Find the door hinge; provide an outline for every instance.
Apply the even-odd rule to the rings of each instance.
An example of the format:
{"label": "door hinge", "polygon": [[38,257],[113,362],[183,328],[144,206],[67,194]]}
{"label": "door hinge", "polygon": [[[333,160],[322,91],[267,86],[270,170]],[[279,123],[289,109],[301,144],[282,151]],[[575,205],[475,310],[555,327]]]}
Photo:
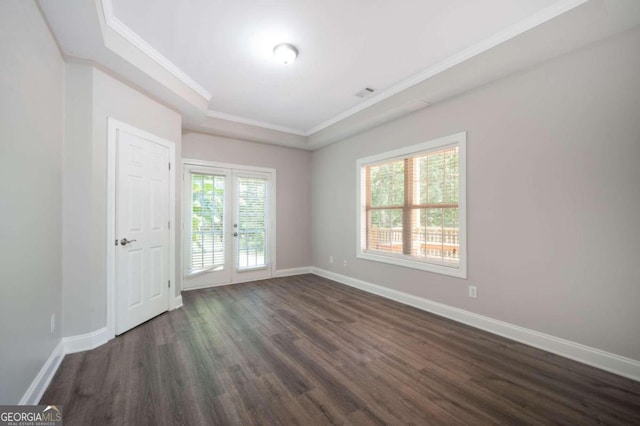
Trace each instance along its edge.
{"label": "door hinge", "polygon": [[168,228],[170,231],[171,227],[171,223],[172,222],[168,221]]}
{"label": "door hinge", "polygon": [[168,165],[168,169],[171,170],[171,164],[169,161]]}
{"label": "door hinge", "polygon": [[171,287],[171,283],[169,279],[168,284],[169,289]]}

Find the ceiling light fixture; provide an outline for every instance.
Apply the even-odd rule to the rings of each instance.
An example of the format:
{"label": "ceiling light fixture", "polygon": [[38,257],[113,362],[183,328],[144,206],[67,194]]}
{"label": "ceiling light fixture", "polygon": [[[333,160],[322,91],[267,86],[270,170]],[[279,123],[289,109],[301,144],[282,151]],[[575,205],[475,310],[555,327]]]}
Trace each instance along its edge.
{"label": "ceiling light fixture", "polygon": [[277,45],[273,48],[273,52],[276,59],[281,63],[288,64],[294,61],[298,55],[298,51],[296,47],[291,44],[287,43],[282,43]]}

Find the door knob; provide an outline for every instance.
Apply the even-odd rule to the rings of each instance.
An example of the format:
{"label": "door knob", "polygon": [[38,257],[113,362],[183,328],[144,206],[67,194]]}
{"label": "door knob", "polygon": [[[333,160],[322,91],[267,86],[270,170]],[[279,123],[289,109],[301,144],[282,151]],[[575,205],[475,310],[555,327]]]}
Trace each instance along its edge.
{"label": "door knob", "polygon": [[127,240],[126,238],[122,238],[120,241],[120,244],[123,246],[128,245],[126,244],[132,243],[136,241],[135,239],[131,240]]}
{"label": "door knob", "polygon": [[233,234],[234,237],[237,237],[238,235],[237,231],[236,233],[235,231]]}

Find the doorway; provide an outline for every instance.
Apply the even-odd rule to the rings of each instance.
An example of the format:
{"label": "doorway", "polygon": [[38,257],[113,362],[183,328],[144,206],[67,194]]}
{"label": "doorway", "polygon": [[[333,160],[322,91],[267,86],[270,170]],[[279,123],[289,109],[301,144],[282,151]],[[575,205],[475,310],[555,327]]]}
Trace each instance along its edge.
{"label": "doorway", "polygon": [[194,160],[183,160],[183,215],[184,249],[183,253],[184,289],[191,289],[271,278],[275,269],[275,170],[269,169]]}
{"label": "doorway", "polygon": [[173,143],[142,130],[110,118],[108,124],[108,243],[107,270],[108,326],[114,335],[118,335],[170,309],[173,298],[171,284],[174,280],[174,231],[171,225],[174,219],[174,204],[175,174],[171,167],[175,156],[175,147]]}

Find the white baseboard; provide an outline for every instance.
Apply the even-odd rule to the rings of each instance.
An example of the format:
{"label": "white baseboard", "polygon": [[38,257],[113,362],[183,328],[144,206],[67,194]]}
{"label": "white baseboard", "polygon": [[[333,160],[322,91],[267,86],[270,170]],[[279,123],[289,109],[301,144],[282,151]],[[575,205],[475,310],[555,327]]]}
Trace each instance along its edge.
{"label": "white baseboard", "polygon": [[[19,402],[20,405],[34,405],[38,403],[59,367],[65,355],[94,349],[106,343],[116,336],[105,327],[90,333],[62,338],[49,357]],[[183,304],[181,295],[177,295],[173,302],[172,310],[180,308]]]}
{"label": "white baseboard", "polygon": [[62,339],[62,342],[64,350],[64,355],[93,349],[104,344],[116,336],[108,330],[107,326],[93,332],[81,335],[66,337]]}
{"label": "white baseboard", "polygon": [[37,405],[51,381],[64,357],[64,348],[61,340],[56,346],[39,372],[19,402],[20,405]]}
{"label": "white baseboard", "polygon": [[177,296],[176,295],[174,299],[170,310],[174,310],[182,307],[183,305],[183,301],[182,296],[181,294]]}
{"label": "white baseboard", "polygon": [[[635,380],[640,382],[640,361],[635,360],[560,338],[525,328],[402,292],[315,267],[303,267],[276,271],[276,277],[282,277],[310,273],[347,285],[429,312],[547,351],[597,368]],[[82,335],[63,338],[53,351],[19,402],[22,405],[37,405],[56,372],[63,358],[67,354],[93,349],[109,341],[114,337],[106,327],[93,332]],[[182,306],[182,295],[175,297],[173,310]]]}
{"label": "white baseboard", "polygon": [[285,269],[277,270],[275,274],[275,277],[284,277],[298,275],[313,273],[312,272],[313,267],[299,267],[297,268]]}
{"label": "white baseboard", "polygon": [[[312,273],[313,267],[307,266],[309,267],[302,267],[287,269],[276,270],[273,276],[273,278],[285,277],[290,276]],[[255,281],[261,281],[265,279],[249,279],[239,281],[229,282],[214,284],[207,284],[198,286],[188,287],[183,288],[182,291],[186,291],[199,290],[210,288],[220,287],[239,284]]]}
{"label": "white baseboard", "polygon": [[20,400],[19,405],[37,405],[60,365],[65,355],[77,352],[93,349],[111,340],[114,336],[105,327],[93,332],[81,335],[62,338],[58,344],[54,349],[36,377]]}
{"label": "white baseboard", "polygon": [[633,380],[640,381],[640,361],[635,360],[574,342],[546,334],[457,308],[388,288],[322,269],[313,267],[312,273],[325,278],[369,292],[462,323],[568,358]]}

